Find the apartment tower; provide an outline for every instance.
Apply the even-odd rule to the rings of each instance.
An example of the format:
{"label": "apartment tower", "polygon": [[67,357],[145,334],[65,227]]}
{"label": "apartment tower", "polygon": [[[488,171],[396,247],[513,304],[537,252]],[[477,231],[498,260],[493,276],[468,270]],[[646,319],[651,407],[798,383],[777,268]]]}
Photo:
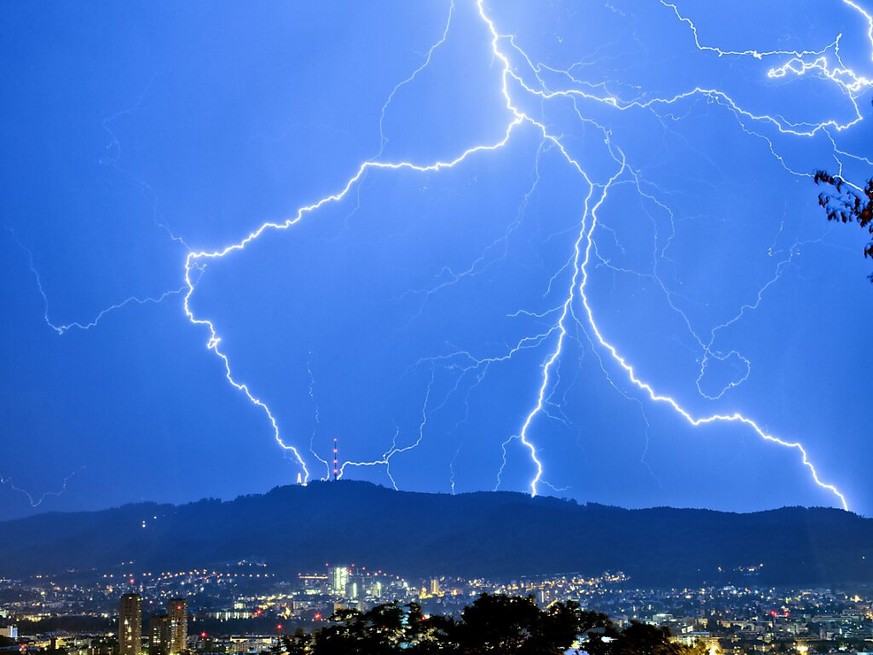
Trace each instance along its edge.
{"label": "apartment tower", "polygon": [[141,655],[142,643],[142,598],[137,594],[124,594],[120,600],[118,633],[119,651],[120,655]]}

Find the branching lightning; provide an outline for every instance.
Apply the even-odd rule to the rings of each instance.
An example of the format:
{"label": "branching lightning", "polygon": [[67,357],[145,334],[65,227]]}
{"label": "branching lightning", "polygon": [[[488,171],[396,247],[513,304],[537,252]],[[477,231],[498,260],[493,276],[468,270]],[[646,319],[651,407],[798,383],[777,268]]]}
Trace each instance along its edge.
{"label": "branching lightning", "polygon": [[698,29],[692,20],[682,15],[677,5],[665,0],[659,0],[663,6],[672,9],[679,21],[686,24],[692,32],[694,41],[698,50],[711,52],[716,54],[720,57],[730,56],[747,57],[752,57],[759,60],[768,57],[790,55],[796,58],[801,58],[814,55],[821,55],[831,48],[835,48],[839,42],[839,37],[827,46],[819,50],[796,51],[786,50],[759,51],[755,49],[749,49],[741,51],[726,50],[701,43],[699,36]]}
{"label": "branching lightning", "polygon": [[382,454],[381,458],[373,461],[345,461],[340,468],[338,478],[341,479],[344,474],[346,467],[363,467],[384,466],[386,474],[395,490],[399,489],[395,479],[391,472],[391,464],[392,458],[415,449],[420,445],[423,440],[429,417],[429,404],[436,371],[432,367],[430,380],[427,387],[421,413],[421,418],[418,428],[417,438],[407,446],[398,446],[397,441],[400,435],[399,426],[395,431],[390,448]]}
{"label": "branching lightning", "polygon": [[27,499],[31,508],[38,508],[48,497],[60,497],[66,492],[69,481],[78,473],[86,468],[83,466],[65,477],[62,482],[61,488],[57,490],[44,492],[40,495],[35,494],[17,486],[13,481],[12,477],[0,474],[0,485],[6,486],[13,491],[24,495]]}
{"label": "branching lightning", "polygon": [[313,411],[314,427],[310,439],[309,450],[313,457],[325,467],[325,475],[321,480],[329,480],[331,476],[331,465],[329,461],[321,457],[314,448],[314,443],[320,423],[320,411],[315,392],[316,382],[314,374],[312,370],[312,360],[313,354],[310,350],[306,368],[309,379],[308,394],[313,407]]}
{"label": "branching lightning", "polygon": [[[378,127],[379,150],[333,193],[301,207],[283,221],[264,223],[236,241],[215,250],[189,249],[184,263],[183,284],[156,297],[131,297],[104,310],[89,322],[56,324],[49,319],[48,301],[30,251],[30,266],[45,304],[45,322],[60,335],[73,328],[86,330],[94,326],[108,313],[131,304],[160,303],[170,296],[181,295],[184,314],[192,325],[206,329],[206,346],[220,361],[227,381],[266,417],[277,445],[292,457],[308,481],[310,473],[301,450],[285,437],[273,411],[248,383],[239,380],[224,349],[217,322],[200,314],[194,302],[198,282],[210,263],[242,253],[251,243],[275,232],[288,230],[307,218],[359,191],[366,175],[408,171],[423,175],[439,173],[502,150],[521,129],[533,130],[541,140],[535,180],[515,220],[502,238],[506,240],[522,219],[525,208],[540,179],[539,155],[545,147],[556,153],[579,178],[582,201],[572,243],[563,266],[551,276],[547,293],[567,282],[558,303],[539,313],[522,307],[514,316],[534,317],[547,323],[535,334],[526,335],[500,353],[483,356],[465,350],[423,358],[415,365],[430,364],[431,374],[424,397],[417,435],[406,445],[398,445],[402,433],[398,426],[390,445],[379,458],[369,461],[344,461],[338,475],[342,477],[348,467],[383,467],[395,490],[398,486],[391,470],[392,458],[417,448],[426,436],[437,367],[451,369],[457,376],[453,394],[466,374],[475,376],[474,386],[481,382],[490,367],[531,349],[544,349],[529,405],[517,430],[502,441],[502,464],[496,474],[499,488],[510,455],[509,446],[516,443],[526,452],[533,474],[528,485],[531,495],[537,495],[542,485],[556,490],[545,478],[545,465],[533,436],[539,418],[549,418],[549,405],[559,383],[559,366],[566,345],[576,328],[587,338],[609,384],[624,397],[638,404],[648,427],[641,400],[666,407],[694,429],[718,423],[742,425],[761,440],[796,452],[814,483],[847,510],[849,505],[844,493],[821,477],[802,442],[778,437],[741,412],[697,413],[644,378],[597,322],[597,308],[588,291],[590,268],[604,266],[618,273],[645,276],[658,286],[669,305],[682,319],[701,352],[697,389],[705,401],[715,402],[748,378],[752,363],[735,349],[715,350],[717,335],[757,308],[791,262],[799,243],[787,250],[764,285],[728,319],[710,329],[708,338],[700,337],[657,272],[643,273],[614,265],[598,251],[597,236],[612,230],[600,217],[613,189],[624,184],[634,185],[639,197],[673,219],[673,210],[648,190],[609,130],[579,109],[581,103],[593,103],[615,112],[659,112],[701,98],[732,115],[746,134],[765,140],[768,152],[792,175],[809,176],[788,166],[771,139],[755,130],[771,130],[795,139],[823,136],[831,141],[835,155],[868,160],[838,149],[834,136],[863,121],[859,103],[861,94],[873,88],[873,80],[845,66],[840,54],[842,35],[817,50],[790,50],[724,49],[707,43],[697,25],[672,2],[659,0],[688,31],[701,56],[779,60],[766,74],[769,79],[811,76],[833,83],[854,109],[849,120],[829,119],[817,123],[799,122],[746,109],[722,89],[696,86],[667,97],[619,97],[610,93],[604,84],[590,84],[575,78],[572,68],[560,69],[536,62],[513,35],[501,33],[482,0],[475,1],[476,14],[489,35],[491,55],[499,71],[499,87],[506,115],[501,137],[489,142],[473,144],[451,158],[437,161],[383,160],[386,144],[385,121],[397,92],[416,81],[450,37],[457,11],[452,0],[440,38],[427,50],[420,65],[393,88],[381,108]],[[602,145],[614,164],[605,179],[597,180],[573,154],[564,136],[553,131],[545,119],[523,111],[524,101],[534,100],[542,106],[561,103],[570,107],[579,121],[602,134]],[[744,373],[713,393],[703,392],[701,381],[711,360],[740,360]],[[493,243],[463,271],[444,271],[449,278],[426,290],[407,292],[428,296],[482,270],[489,263],[492,251],[504,241]],[[851,0],[841,2],[864,19],[873,59],[873,16]],[[672,236],[655,245],[655,262],[669,249]],[[315,381],[309,366],[310,393],[318,423],[318,408],[314,398]],[[621,371],[629,386],[624,390],[608,371]],[[450,464],[451,488],[454,493],[456,453]],[[318,456],[310,439],[310,453],[330,470],[330,463]],[[559,89],[547,80],[561,80]],[[119,148],[113,134],[113,153]],[[0,483],[11,485],[11,480],[0,478]]]}
{"label": "branching lightning", "polygon": [[[781,116],[759,114],[743,108],[726,93],[716,88],[696,87],[670,97],[626,100],[606,93],[605,89],[582,85],[567,71],[561,71],[570,83],[568,88],[551,90],[541,75],[545,67],[535,64],[512,36],[501,35],[481,0],[477,0],[478,15],[490,34],[492,56],[500,67],[500,88],[509,117],[501,140],[471,146],[451,160],[426,163],[411,161],[382,161],[380,157],[387,142],[383,125],[392,100],[400,88],[414,82],[449,36],[455,9],[453,2],[441,37],[427,52],[424,62],[393,89],[382,109],[379,125],[380,149],[375,158],[365,161],[337,192],[304,206],[282,223],[265,223],[233,244],[213,251],[190,251],[185,263],[184,312],[192,324],[208,329],[207,347],[221,359],[227,380],[265,414],[272,427],[275,440],[285,450],[291,452],[308,478],[306,463],[296,448],[285,441],[271,409],[245,384],[235,379],[228,356],[220,349],[221,339],[215,322],[199,316],[191,306],[196,284],[191,272],[240,251],[269,232],[287,230],[326,205],[343,201],[368,172],[409,170],[421,173],[435,173],[458,166],[473,157],[498,151],[508,143],[514,131],[526,124],[540,133],[544,143],[553,146],[581,178],[587,191],[583,203],[579,229],[568,264],[573,273],[562,305],[539,316],[555,315],[554,323],[540,334],[525,337],[503,355],[483,358],[462,351],[428,360],[432,363],[451,361],[453,366],[466,359],[468,363],[460,366],[461,375],[512,357],[517,351],[552,343],[541,367],[534,401],[517,432],[503,441],[504,466],[509,443],[517,440],[527,452],[535,472],[529,484],[530,494],[536,495],[543,480],[544,466],[532,437],[534,422],[544,413],[558,363],[568,336],[568,323],[574,320],[608,358],[623,371],[630,383],[653,403],[664,404],[695,429],[714,423],[741,423],[764,441],[797,451],[816,485],[832,494],[843,508],[849,507],[845,495],[834,485],[823,481],[801,442],[782,439],[764,430],[756,421],[738,412],[695,415],[673,397],[657,391],[653,385],[643,379],[599,327],[587,287],[592,259],[608,265],[596,252],[595,231],[602,226],[597,217],[614,185],[629,181],[640,186],[621,151],[610,142],[609,131],[583,116],[574,100],[601,102],[617,111],[654,110],[700,96],[729,110],[750,134],[749,123],[769,125],[785,136],[804,137],[848,129],[862,119],[858,104],[858,92],[871,86],[871,81],[843,66],[830,64],[827,53],[832,51],[839,62],[840,36],[821,49],[798,51],[727,50],[704,44],[693,21],[682,14],[676,4],[661,0],[692,33],[697,50],[722,57],[791,58],[768,73],[771,78],[817,74],[839,86],[847,94],[855,109],[855,117],[847,122],[829,120],[815,124],[791,122]],[[617,164],[613,173],[603,184],[593,181],[558,136],[551,132],[544,122],[522,111],[512,97],[516,90],[546,102],[570,98],[580,120],[595,124],[603,131],[604,143]],[[706,398],[717,400],[748,376],[749,362],[735,351],[723,353],[712,350],[716,334],[759,305],[766,290],[778,281],[783,268],[791,262],[793,247],[786,258],[778,263],[774,275],[760,290],[755,300],[742,306],[732,318],[712,329],[708,342],[699,338],[685,321],[703,351],[700,378],[710,358],[739,357],[746,369],[745,376]],[[415,448],[423,440],[433,376],[424,403],[422,422],[417,439],[408,446],[397,447],[399,428],[390,448],[376,461],[343,463],[342,472],[349,466],[384,466],[395,488],[389,465],[393,456]],[[534,88],[517,72],[508,53],[519,54],[539,86]],[[851,0],[843,1],[866,18],[873,46],[873,19]],[[459,276],[473,273],[480,261]],[[768,138],[772,155],[779,157]],[[671,293],[658,281],[668,298]]]}
{"label": "branching lightning", "polygon": [[57,335],[62,335],[72,329],[87,330],[97,326],[105,316],[130,305],[162,304],[168,297],[180,295],[185,291],[186,287],[182,286],[177,289],[172,289],[164,292],[158,296],[148,296],[144,297],[132,296],[103,309],[87,322],[54,323],[50,318],[48,297],[43,285],[39,271],[35,263],[33,253],[12,233],[13,238],[19,246],[27,255],[30,269],[43,302],[44,321]]}

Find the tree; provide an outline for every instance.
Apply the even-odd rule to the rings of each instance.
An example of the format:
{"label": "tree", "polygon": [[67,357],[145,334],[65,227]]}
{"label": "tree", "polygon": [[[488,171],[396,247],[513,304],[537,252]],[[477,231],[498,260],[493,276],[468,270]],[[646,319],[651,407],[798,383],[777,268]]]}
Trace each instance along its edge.
{"label": "tree", "polygon": [[460,623],[456,627],[455,633],[460,652],[475,655],[491,653],[512,653],[538,655],[560,654],[569,648],[575,640],[579,630],[579,605],[573,602],[555,604],[546,610],[541,610],[531,597],[513,597],[502,595],[483,594],[463,611]]}
{"label": "tree", "polygon": [[532,597],[516,597],[501,595],[483,594],[464,609],[459,620],[439,615],[427,616],[416,603],[379,605],[365,612],[351,609],[338,610],[331,618],[331,624],[306,635],[300,631],[289,637],[285,636],[274,650],[274,655],[485,655],[493,653],[504,655],[561,655],[582,638],[584,649],[592,655],[695,655],[695,650],[672,642],[668,629],[634,622],[623,631],[618,630],[605,614],[584,610],[575,601],[557,602],[544,609],[539,608]]}
{"label": "tree", "polygon": [[610,655],[681,655],[687,651],[687,647],[671,641],[669,628],[654,626],[633,621],[621,634],[610,650]]}
{"label": "tree", "polygon": [[302,629],[298,628],[291,636],[286,635],[281,637],[277,646],[272,649],[275,655],[304,655],[310,652],[310,646],[312,638],[310,634],[305,633]]}
{"label": "tree", "polygon": [[[844,223],[855,222],[863,229],[867,230],[868,234],[873,235],[873,179],[868,180],[863,189],[850,185],[842,177],[831,175],[825,171],[821,170],[814,173],[814,180],[817,185],[825,185],[826,190],[820,193],[818,198],[820,206],[825,209],[829,221],[838,221]],[[873,258],[873,238],[864,247],[864,256]],[[868,277],[873,283],[873,272]]]}
{"label": "tree", "polygon": [[[339,610],[331,618],[331,624],[314,632],[309,640],[295,635],[294,642],[288,644],[288,653],[292,655],[309,652],[318,655],[390,655],[394,653],[425,654],[444,652],[443,646],[450,643],[449,633],[454,629],[454,621],[440,616],[426,617],[415,602],[402,606],[396,602],[376,606],[366,612],[350,609]],[[299,649],[292,651],[292,647]]]}
{"label": "tree", "polygon": [[417,603],[412,602],[406,605],[408,611],[407,615],[406,652],[418,655],[428,655],[447,652],[455,646],[453,635],[457,625],[456,621],[450,617],[438,615],[426,616]]}
{"label": "tree", "polygon": [[517,651],[533,629],[533,625],[540,611],[530,597],[513,597],[501,595],[491,595],[486,593],[480,596],[475,602],[464,609],[455,633],[462,652],[474,654]]}

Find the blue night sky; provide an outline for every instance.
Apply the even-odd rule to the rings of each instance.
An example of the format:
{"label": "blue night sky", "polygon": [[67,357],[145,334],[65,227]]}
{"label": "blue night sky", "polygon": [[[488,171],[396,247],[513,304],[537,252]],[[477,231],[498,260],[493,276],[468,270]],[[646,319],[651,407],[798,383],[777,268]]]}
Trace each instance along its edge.
{"label": "blue night sky", "polygon": [[859,186],[873,174],[873,6],[851,0],[752,1],[658,0],[335,2],[10,2],[0,5],[4,100],[0,108],[2,149],[0,381],[0,520],[39,511],[96,508],[142,500],[181,502],[208,496],[226,498],[329,474],[334,436],[339,439],[342,475],[406,489],[452,493],[501,488],[625,506],[675,505],[746,511],[788,505],[830,505],[873,515],[868,383],[873,354],[864,339],[873,319],[873,297],[863,231],[826,222],[811,174],[822,167]]}

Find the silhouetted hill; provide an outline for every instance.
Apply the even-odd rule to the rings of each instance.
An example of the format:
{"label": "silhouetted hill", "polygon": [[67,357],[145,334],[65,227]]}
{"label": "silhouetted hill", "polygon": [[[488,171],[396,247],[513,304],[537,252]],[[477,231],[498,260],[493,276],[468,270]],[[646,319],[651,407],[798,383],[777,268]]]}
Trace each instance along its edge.
{"label": "silhouetted hill", "polygon": [[[413,577],[436,575],[507,577],[564,572],[596,573],[624,570],[636,585],[670,585],[742,581],[766,584],[824,584],[873,581],[873,520],[838,510],[790,508],[747,514],[668,508],[631,510],[514,493],[472,493],[453,496],[395,491],[362,482],[340,481],[274,489],[265,495],[247,496],[231,501],[205,500],[177,507],[147,503],[94,512],[47,514],[0,523],[0,576],[13,577],[40,572],[101,569],[132,561],[134,570],[176,570],[244,559],[260,559],[282,574],[321,569],[325,563],[355,563]],[[763,563],[765,567],[752,579],[737,569]]]}

